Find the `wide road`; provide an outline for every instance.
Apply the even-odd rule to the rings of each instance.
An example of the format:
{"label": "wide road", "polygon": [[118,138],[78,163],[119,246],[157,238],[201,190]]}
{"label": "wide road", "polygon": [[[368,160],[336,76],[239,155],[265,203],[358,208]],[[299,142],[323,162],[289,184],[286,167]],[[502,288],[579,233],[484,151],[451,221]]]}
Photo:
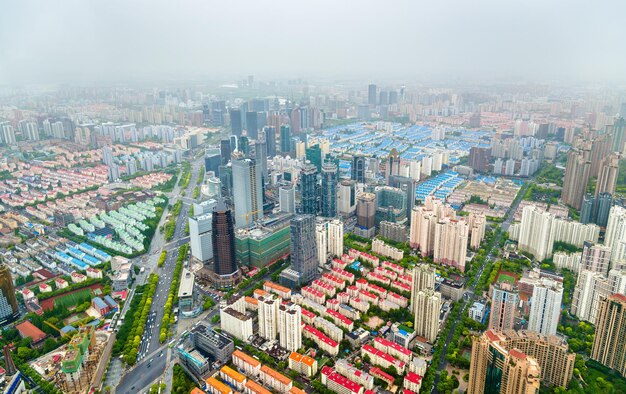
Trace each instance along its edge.
{"label": "wide road", "polygon": [[[188,221],[191,199],[183,198],[183,204],[176,223],[173,241],[165,245],[161,237],[155,237],[150,249],[150,258],[157,259],[162,249],[168,249],[165,264],[161,268],[156,267],[155,272],[160,276],[153,299],[150,313],[156,317],[153,325],[147,322],[145,331],[140,343],[141,354],[138,355],[138,359],[141,363],[124,375],[116,389],[116,393],[136,393],[163,373],[165,369],[165,356],[157,357],[163,347],[159,341],[160,330],[164,314],[164,307],[168,298],[173,278],[173,273],[178,255],[178,246],[188,242],[189,238],[184,233]],[[204,171],[202,159],[195,159],[191,164],[191,180],[184,191],[187,196],[192,195],[194,189],[197,185],[199,171]],[[181,197],[182,191],[177,185],[169,198],[169,204],[174,205]],[[152,358],[153,360],[150,367],[146,367]]]}
{"label": "wide road", "polygon": [[[447,334],[446,340],[443,346],[437,371],[431,393],[438,393],[437,387],[441,372],[446,368],[447,364],[446,354],[449,345],[453,338],[454,333],[459,322],[465,314],[468,305],[472,305],[476,297],[475,290],[479,280],[488,262],[491,262],[494,258],[494,248],[498,248],[502,235],[501,231],[493,242],[492,248],[485,259],[474,280],[470,288],[465,294],[463,298],[463,304],[459,311],[457,316],[448,316],[454,319],[450,330]],[[517,198],[508,210],[504,221],[500,225],[502,230],[507,231],[510,226],[517,208],[518,208],[523,196],[531,181],[534,181],[534,177],[526,181],[518,193],[519,198]]]}
{"label": "wide road", "polygon": [[[166,353],[169,342],[177,343],[180,339],[180,335],[176,335],[164,344],[159,344],[157,339],[157,347],[146,355],[137,365],[124,376],[116,389],[116,394],[124,394],[139,393],[158,378],[163,376],[167,367],[166,358]],[[269,280],[279,267],[278,265],[274,265],[263,277],[256,281],[250,283],[238,293],[242,294],[253,288],[257,283]],[[211,325],[210,319],[219,313],[219,307],[217,303],[208,313],[205,317],[204,321]],[[195,290],[205,295],[210,295],[198,286]],[[173,358],[177,356],[173,353],[171,357]],[[166,382],[169,386],[169,382]]]}

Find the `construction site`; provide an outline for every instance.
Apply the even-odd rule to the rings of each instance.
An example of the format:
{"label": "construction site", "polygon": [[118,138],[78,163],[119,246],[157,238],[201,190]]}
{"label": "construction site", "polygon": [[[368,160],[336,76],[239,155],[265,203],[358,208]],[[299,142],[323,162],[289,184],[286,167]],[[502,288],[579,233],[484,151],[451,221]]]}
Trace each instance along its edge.
{"label": "construction site", "polygon": [[100,374],[102,356],[109,340],[109,333],[102,331],[96,331],[92,325],[84,325],[74,332],[65,335],[72,337],[68,343],[32,362],[31,365],[42,377],[56,385],[65,393],[77,394],[86,392],[94,385],[94,381]]}

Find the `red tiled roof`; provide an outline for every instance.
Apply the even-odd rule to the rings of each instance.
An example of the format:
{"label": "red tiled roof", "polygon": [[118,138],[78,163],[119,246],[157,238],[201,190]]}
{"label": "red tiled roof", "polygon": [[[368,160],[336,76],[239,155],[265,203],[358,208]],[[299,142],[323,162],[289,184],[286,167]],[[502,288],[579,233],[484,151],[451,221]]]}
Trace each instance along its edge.
{"label": "red tiled roof", "polygon": [[46,337],[45,333],[35,326],[29,321],[25,321],[17,325],[14,327],[18,330],[22,337],[28,337],[32,338],[33,342],[37,342],[40,341]]}
{"label": "red tiled roof", "polygon": [[421,384],[422,376],[419,375],[413,372],[408,372],[408,373],[405,377],[405,379],[413,383],[417,384]]}
{"label": "red tiled roof", "polygon": [[326,377],[328,379],[344,387],[350,391],[350,392],[357,393],[362,390],[362,386],[351,380],[343,376],[337,372],[333,369],[327,366],[324,366],[321,371]]}

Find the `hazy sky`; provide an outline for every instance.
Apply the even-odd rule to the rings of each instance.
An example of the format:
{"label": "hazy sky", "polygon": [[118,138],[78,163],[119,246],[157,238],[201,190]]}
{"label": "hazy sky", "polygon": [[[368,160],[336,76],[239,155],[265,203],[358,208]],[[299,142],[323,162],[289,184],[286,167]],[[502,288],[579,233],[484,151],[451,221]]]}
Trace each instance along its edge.
{"label": "hazy sky", "polygon": [[95,82],[244,78],[248,73],[262,79],[294,77],[380,80],[391,78],[404,78],[417,80],[471,78],[489,79],[518,78],[541,81],[554,78],[572,80],[626,80],[626,0],[620,0],[500,0],[362,1],[333,0],[309,1],[287,0],[267,1],[193,0],[164,1],[130,0],[122,1],[66,0],[4,0],[0,8],[0,83],[20,83]]}

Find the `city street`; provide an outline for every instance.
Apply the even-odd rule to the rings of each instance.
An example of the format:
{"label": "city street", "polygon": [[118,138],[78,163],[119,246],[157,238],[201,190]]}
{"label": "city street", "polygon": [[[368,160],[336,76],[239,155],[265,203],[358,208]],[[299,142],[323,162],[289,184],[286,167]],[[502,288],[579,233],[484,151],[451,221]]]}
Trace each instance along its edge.
{"label": "city street", "polygon": [[[166,366],[164,357],[157,356],[165,350],[168,340],[164,345],[159,342],[160,329],[162,324],[164,307],[168,297],[173,278],[173,273],[178,255],[178,247],[190,241],[184,233],[188,218],[191,204],[189,199],[184,199],[181,211],[176,221],[174,236],[172,242],[165,244],[164,236],[159,232],[154,236],[148,256],[148,260],[145,272],[155,272],[159,275],[159,279],[153,300],[150,314],[151,318],[147,321],[139,352],[137,365],[123,376],[116,389],[116,393],[135,393],[144,388],[164,372]],[[184,191],[186,195],[191,195],[196,185],[200,170],[204,171],[203,161],[196,159],[191,166],[191,178],[187,187]],[[169,204],[173,205],[179,200],[182,192],[177,184],[169,197]],[[163,249],[168,251],[164,266],[159,268],[156,263]],[[168,215],[165,211],[164,216]]]}
{"label": "city street", "polygon": [[[447,335],[442,351],[433,386],[430,393],[438,393],[437,386],[441,372],[446,368],[447,364],[446,354],[449,345],[453,338],[455,330],[459,322],[465,313],[468,305],[472,305],[477,296],[475,290],[481,276],[487,264],[494,259],[493,248],[487,256],[477,274],[475,279],[470,288],[465,294],[469,294],[469,297],[463,297],[463,304],[457,316],[451,316],[448,318],[454,318],[453,323]],[[514,215],[522,199],[518,198],[512,205],[507,212],[504,223],[499,224],[503,231],[508,230]],[[530,183],[526,181],[518,193],[518,196],[523,196]],[[494,247],[498,246],[502,236],[500,232],[498,236],[494,241]]]}

